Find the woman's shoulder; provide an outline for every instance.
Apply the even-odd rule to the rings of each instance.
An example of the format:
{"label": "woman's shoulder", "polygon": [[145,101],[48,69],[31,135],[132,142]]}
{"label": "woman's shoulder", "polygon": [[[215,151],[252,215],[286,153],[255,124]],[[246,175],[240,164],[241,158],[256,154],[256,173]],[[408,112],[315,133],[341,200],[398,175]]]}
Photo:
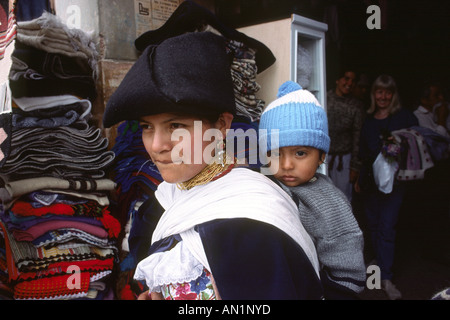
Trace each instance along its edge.
{"label": "woman's shoulder", "polygon": [[262,172],[257,171],[253,169],[242,167],[236,167],[231,170],[229,174],[228,174],[223,177],[233,183],[246,184],[251,185],[253,190],[256,188],[278,188],[275,182]]}
{"label": "woman's shoulder", "polygon": [[403,107],[401,108],[396,112],[392,115],[399,117],[406,116],[410,117],[409,116],[413,115],[413,112],[407,108]]}
{"label": "woman's shoulder", "polygon": [[411,126],[418,125],[418,121],[417,118],[412,111],[406,108],[402,108],[394,114],[393,113],[392,118],[404,124],[408,127]]}

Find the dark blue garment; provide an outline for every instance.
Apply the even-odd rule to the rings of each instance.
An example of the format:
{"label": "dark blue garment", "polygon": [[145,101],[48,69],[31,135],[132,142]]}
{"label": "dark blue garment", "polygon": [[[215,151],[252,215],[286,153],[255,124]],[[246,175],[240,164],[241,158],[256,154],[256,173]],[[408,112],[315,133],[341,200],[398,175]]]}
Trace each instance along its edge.
{"label": "dark blue garment", "polygon": [[364,209],[367,220],[367,226],[371,235],[372,244],[381,273],[381,279],[392,279],[392,268],[394,259],[395,247],[396,224],[398,219],[400,209],[405,193],[405,187],[403,182],[394,181],[393,191],[389,194],[385,194],[379,191],[374,182],[372,165],[382,148],[382,137],[383,132],[390,132],[418,125],[418,120],[411,111],[402,109],[396,113],[389,116],[385,119],[376,119],[372,116],[367,117],[362,127],[361,132],[359,154],[362,165],[360,172],[359,183],[363,192]]}
{"label": "dark blue garment", "polygon": [[401,109],[400,111],[384,119],[375,119],[372,115],[367,117],[363,124],[361,131],[359,155],[362,161],[367,160],[373,163],[381,149],[382,145],[381,135],[384,129],[390,132],[397,130],[403,129],[418,125],[418,121],[412,112],[406,109]]}
{"label": "dark blue garment", "polygon": [[385,194],[377,190],[371,192],[367,192],[364,196],[365,203],[364,207],[367,220],[367,226],[369,230],[372,243],[376,256],[377,264],[380,268],[381,274],[381,280],[391,280],[393,276],[392,269],[394,261],[396,230],[400,209],[405,195],[405,184],[397,184],[391,193]]}
{"label": "dark blue garment", "polygon": [[16,19],[19,23],[19,21],[27,21],[32,20],[38,18],[42,15],[44,11],[53,12],[49,0],[21,0],[16,2]]}
{"label": "dark blue garment", "polygon": [[372,171],[372,165],[381,150],[382,144],[381,136],[384,131],[391,132],[397,130],[403,129],[418,125],[418,121],[413,113],[406,109],[402,109],[399,111],[384,119],[375,119],[372,115],[368,116],[364,122],[361,130],[359,146],[359,158],[362,164],[360,172],[360,186],[364,189],[368,189],[374,186]]}
{"label": "dark blue garment", "polygon": [[28,69],[31,69],[44,76],[51,77],[58,79],[74,79],[79,78],[83,81],[83,78],[92,78],[94,71],[89,64],[87,59],[85,59],[78,57],[71,57],[64,54],[48,52],[20,42],[16,42],[13,55],[18,60],[27,65]]}
{"label": "dark blue garment", "polygon": [[286,234],[272,225],[249,219],[221,219],[208,222],[197,226],[213,276],[221,298],[225,300],[247,300],[251,299],[262,300],[314,300],[323,298],[323,289],[321,283],[303,249]]}
{"label": "dark blue garment", "polygon": [[132,257],[136,267],[137,263],[148,256],[150,248],[152,236],[160,217],[163,214],[164,210],[152,193],[146,201],[142,204],[134,215],[128,241],[130,250],[129,256]]}
{"label": "dark blue garment", "polygon": [[[271,225],[250,219],[220,219],[197,225],[196,229],[200,235],[211,270],[221,298],[225,300],[315,300],[323,298],[323,289],[320,281],[308,258],[301,247],[282,231]],[[153,229],[146,229],[156,225],[147,219],[145,228],[140,220],[141,227],[140,249],[148,247],[148,254],[169,250],[178,242],[183,240],[179,235],[170,236],[149,246],[147,241],[151,238]],[[154,213],[158,211],[148,201],[146,211],[150,210]],[[137,243],[138,237],[130,241],[130,250]],[[141,252],[139,261],[146,257]]]}

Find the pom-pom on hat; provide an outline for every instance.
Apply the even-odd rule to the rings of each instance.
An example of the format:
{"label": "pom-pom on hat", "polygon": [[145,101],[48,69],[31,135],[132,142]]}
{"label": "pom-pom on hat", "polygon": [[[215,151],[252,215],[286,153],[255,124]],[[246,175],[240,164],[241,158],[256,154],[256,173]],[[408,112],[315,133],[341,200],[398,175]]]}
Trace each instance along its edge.
{"label": "pom-pom on hat", "polygon": [[[278,148],[290,146],[304,146],[313,147],[328,153],[329,150],[330,140],[328,133],[328,123],[326,113],[313,94],[308,91],[303,89],[300,85],[292,81],[287,81],[281,85],[278,91],[277,99],[268,105],[261,116],[259,126],[261,143],[267,143],[268,151]],[[272,145],[271,135],[278,129],[279,138],[278,145]]]}

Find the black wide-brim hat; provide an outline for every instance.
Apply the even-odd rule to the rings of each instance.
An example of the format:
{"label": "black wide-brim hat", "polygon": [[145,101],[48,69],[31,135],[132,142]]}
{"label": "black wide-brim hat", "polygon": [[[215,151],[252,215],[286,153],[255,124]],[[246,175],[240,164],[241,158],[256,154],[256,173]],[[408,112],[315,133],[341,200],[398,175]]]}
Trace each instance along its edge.
{"label": "black wide-brim hat", "polygon": [[232,55],[227,54],[225,41],[223,37],[210,32],[193,32],[170,38],[156,45],[151,45],[147,47],[125,76],[121,83],[109,99],[103,117],[103,124],[105,129],[125,120],[137,120],[144,116],[165,113],[179,113],[208,118],[226,112],[235,113],[235,102],[231,72]]}
{"label": "black wide-brim hat", "polygon": [[168,38],[188,32],[193,32],[202,29],[205,25],[209,25],[222,34],[225,38],[238,41],[243,43],[256,51],[255,58],[258,74],[269,67],[275,62],[276,58],[268,47],[261,42],[224,24],[209,10],[191,1],[183,1],[177,8],[163,25],[157,29],[148,31],[144,33],[135,40],[135,46],[139,51],[143,51],[147,46],[157,44]]}

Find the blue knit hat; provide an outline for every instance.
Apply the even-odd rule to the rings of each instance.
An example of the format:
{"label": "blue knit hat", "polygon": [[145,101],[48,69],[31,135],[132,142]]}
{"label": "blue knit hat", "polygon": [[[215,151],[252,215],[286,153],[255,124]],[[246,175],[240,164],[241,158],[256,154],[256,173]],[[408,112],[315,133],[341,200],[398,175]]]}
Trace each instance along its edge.
{"label": "blue knit hat", "polygon": [[[268,105],[261,116],[259,126],[261,143],[267,143],[268,152],[273,149],[289,146],[304,146],[313,147],[328,153],[329,149],[330,141],[328,134],[328,123],[326,113],[313,94],[306,90],[303,90],[300,85],[292,81],[287,81],[281,85],[278,91],[277,99]],[[277,128],[279,131],[279,146],[272,145],[271,136]]]}

